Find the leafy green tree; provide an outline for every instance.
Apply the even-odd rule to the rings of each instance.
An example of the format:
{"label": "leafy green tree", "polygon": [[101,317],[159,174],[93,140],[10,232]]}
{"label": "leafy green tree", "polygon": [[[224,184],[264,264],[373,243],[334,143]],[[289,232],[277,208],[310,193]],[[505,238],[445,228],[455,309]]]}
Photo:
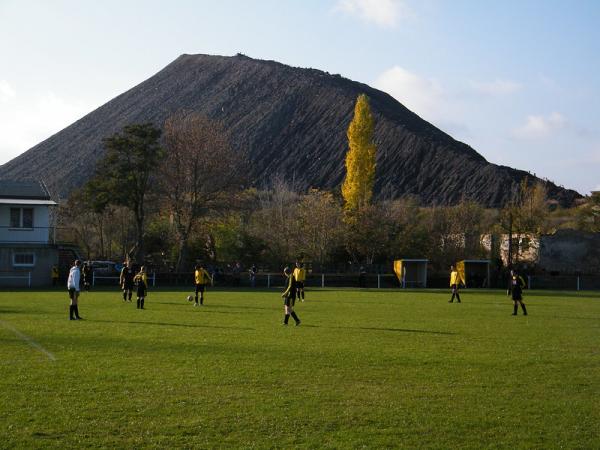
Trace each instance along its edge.
{"label": "leafy green tree", "polygon": [[547,196],[546,187],[541,183],[531,184],[526,177],[521,183],[519,191],[515,200],[501,209],[499,216],[499,227],[501,231],[508,234],[508,251],[507,260],[509,268],[515,262],[519,262],[521,250],[519,243],[526,234],[539,234],[548,231],[547,223],[548,211]]}
{"label": "leafy green tree", "polygon": [[352,220],[347,220],[345,224],[344,233],[345,247],[353,262],[359,264],[363,263],[368,264],[372,264],[378,260],[381,256],[386,254],[386,251],[397,228],[388,211],[380,205],[366,205],[352,214]]}
{"label": "leafy green tree", "polygon": [[586,197],[585,202],[577,210],[577,225],[579,229],[591,232],[600,232],[600,192],[594,192],[588,197]]}
{"label": "leafy green tree", "polygon": [[375,177],[376,157],[376,146],[373,140],[374,132],[374,121],[369,104],[368,97],[362,93],[357,99],[354,111],[354,115],[347,132],[349,147],[346,157],[346,177],[342,186],[342,193],[347,211],[356,211],[369,204],[372,196]]}
{"label": "leafy green tree", "polygon": [[159,142],[161,131],[150,123],[125,126],[122,132],[107,138],[103,141],[107,152],[104,158],[100,160],[96,168],[96,175],[91,182],[91,188],[101,196],[106,196],[112,204],[125,206],[132,211],[135,220],[136,232],[135,258],[139,261],[143,261],[145,255],[144,240],[144,225],[146,214],[146,200],[153,183],[153,177],[165,153]]}

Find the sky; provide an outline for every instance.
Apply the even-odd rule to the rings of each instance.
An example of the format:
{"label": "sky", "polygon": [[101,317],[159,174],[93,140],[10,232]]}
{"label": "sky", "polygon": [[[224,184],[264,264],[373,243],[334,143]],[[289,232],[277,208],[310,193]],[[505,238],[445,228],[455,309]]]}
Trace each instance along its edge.
{"label": "sky", "polygon": [[600,187],[600,0],[224,0],[102,0],[0,0],[0,164],[7,162],[123,92],[147,79],[183,53],[229,55],[242,53],[254,58],[276,60],[296,67],[312,67],[360,81],[389,93],[410,109],[455,138],[470,145],[490,162],[518,168],[585,194]]}

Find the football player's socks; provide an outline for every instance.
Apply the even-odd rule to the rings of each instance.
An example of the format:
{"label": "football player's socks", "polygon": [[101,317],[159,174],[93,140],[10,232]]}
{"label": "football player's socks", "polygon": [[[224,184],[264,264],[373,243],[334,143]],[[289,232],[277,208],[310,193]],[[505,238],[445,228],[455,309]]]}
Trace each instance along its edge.
{"label": "football player's socks", "polygon": [[295,312],[296,311],[292,311],[291,314],[291,315],[295,321],[295,322],[299,322],[300,321],[298,317]]}
{"label": "football player's socks", "polygon": [[139,310],[140,306],[140,299],[138,298],[136,304],[136,306]]}
{"label": "football player's socks", "polygon": [[525,306],[524,303],[521,303],[521,305],[523,312],[524,315],[527,315],[527,311]]}
{"label": "football player's socks", "polygon": [[75,316],[77,319],[81,319],[80,318],[78,310],[78,305],[74,305]]}
{"label": "football player's socks", "polygon": [[126,301],[127,297],[127,292],[125,291],[123,291],[123,301]]}
{"label": "football player's socks", "polygon": [[513,314],[516,315],[518,310],[518,304],[515,303],[514,307]]}
{"label": "football player's socks", "polygon": [[71,305],[69,307],[69,315],[71,320],[75,319],[74,318],[74,307],[75,306]]}
{"label": "football player's socks", "polygon": [[128,297],[129,301],[131,301],[132,295],[132,291],[129,291]]}
{"label": "football player's socks", "polygon": [[284,317],[284,324],[288,325],[286,324],[288,324],[290,315],[288,314],[287,313]]}
{"label": "football player's socks", "polygon": [[142,298],[140,302],[141,308],[142,309],[144,309],[144,300],[146,299]]}

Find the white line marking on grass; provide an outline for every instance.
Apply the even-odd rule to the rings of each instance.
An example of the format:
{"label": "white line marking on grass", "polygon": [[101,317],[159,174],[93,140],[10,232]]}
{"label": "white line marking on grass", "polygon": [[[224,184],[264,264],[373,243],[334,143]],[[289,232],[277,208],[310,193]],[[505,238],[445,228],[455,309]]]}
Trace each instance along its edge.
{"label": "white line marking on grass", "polygon": [[47,356],[51,361],[56,361],[55,357],[52,353],[48,351],[30,337],[24,334],[18,330],[8,323],[0,320],[0,324],[6,329],[11,331],[20,338],[39,351]]}

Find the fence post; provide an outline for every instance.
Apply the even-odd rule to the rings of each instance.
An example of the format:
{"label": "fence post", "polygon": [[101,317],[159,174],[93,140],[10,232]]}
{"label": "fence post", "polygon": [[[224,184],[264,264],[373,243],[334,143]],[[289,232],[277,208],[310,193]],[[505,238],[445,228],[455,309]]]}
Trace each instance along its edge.
{"label": "fence post", "polygon": [[154,270],[153,275],[153,287],[157,286],[156,285],[156,273]]}
{"label": "fence post", "polygon": [[378,272],[377,277],[377,285],[378,289],[381,288],[381,276]]}
{"label": "fence post", "polygon": [[577,279],[577,291],[581,290],[580,289],[580,277],[578,274]]}
{"label": "fence post", "polygon": [[325,286],[325,274],[322,274],[321,277],[321,287],[324,288]]}
{"label": "fence post", "polygon": [[267,274],[267,288],[270,288],[271,286],[271,274],[269,274],[271,273]]}
{"label": "fence post", "polygon": [[31,272],[28,272],[28,286],[30,289],[31,285]]}
{"label": "fence post", "polygon": [[529,275],[528,274],[527,279],[528,280],[527,283],[528,283],[527,288],[529,291],[531,288],[531,276]]}
{"label": "fence post", "polygon": [[92,274],[92,287],[95,287],[95,272],[93,269]]}

